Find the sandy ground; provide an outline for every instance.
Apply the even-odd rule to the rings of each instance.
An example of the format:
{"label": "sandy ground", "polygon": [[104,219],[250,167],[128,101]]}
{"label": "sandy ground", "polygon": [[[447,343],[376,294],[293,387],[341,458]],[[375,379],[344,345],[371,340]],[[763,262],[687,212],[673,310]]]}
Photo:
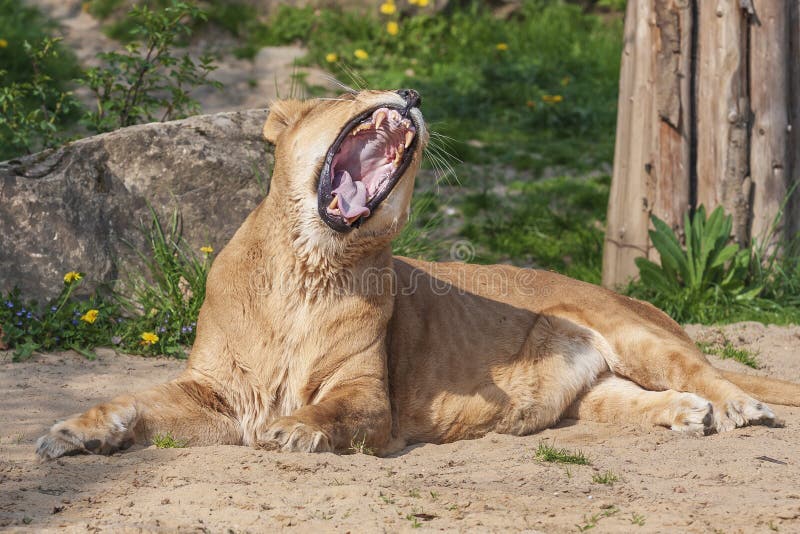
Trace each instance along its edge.
{"label": "sandy ground", "polygon": [[[259,451],[244,447],[221,446],[178,449],[139,448],[110,457],[79,456],[42,464],[33,458],[34,441],[53,422],[118,393],[168,380],[179,372],[183,363],[166,359],[148,359],[102,351],[99,360],[88,361],[72,353],[40,355],[25,363],[11,363],[9,352],[0,356],[0,530],[41,532],[49,530],[125,532],[152,531],[260,532],[273,530],[363,532],[410,530],[568,532],[596,523],[595,532],[800,532],[800,408],[775,407],[786,428],[751,427],[701,438],[680,435],[664,429],[565,421],[557,428],[526,437],[491,435],[473,441],[412,447],[389,459],[364,455],[302,454]],[[722,329],[688,327],[693,336],[705,339],[726,337],[735,345],[757,350],[763,372],[800,382],[800,327],[782,328],[743,323]],[[545,463],[535,459],[535,450],[541,441],[584,452],[592,462],[587,466]],[[592,477],[610,470],[620,479],[611,486],[592,482]],[[744,369],[733,361],[714,363]]]}

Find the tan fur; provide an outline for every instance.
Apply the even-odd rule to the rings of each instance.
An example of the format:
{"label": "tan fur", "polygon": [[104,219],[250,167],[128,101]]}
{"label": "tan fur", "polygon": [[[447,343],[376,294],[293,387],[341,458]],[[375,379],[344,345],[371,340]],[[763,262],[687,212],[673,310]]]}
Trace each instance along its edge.
{"label": "tan fur", "polygon": [[141,393],[119,397],[53,427],[36,445],[42,459],[83,452],[108,453],[165,432],[194,444],[235,443],[300,451],[344,451],[359,442],[384,455],[413,442],[443,442],[478,437],[490,431],[526,434],[548,427],[565,415],[601,421],[657,424],[688,432],[723,431],[754,422],[774,423],[773,412],[745,392],[792,405],[800,405],[800,385],[719,372],[710,365],[678,325],[653,306],[549,272],[392,258],[390,244],[407,220],[416,172],[428,137],[418,110],[414,110],[420,139],[410,167],[388,197],[360,228],[343,234],[330,229],[318,216],[316,188],[323,157],[345,124],[360,113],[384,105],[403,107],[404,100],[394,92],[367,91],[333,100],[276,102],[263,129],[265,137],[276,144],[276,161],[270,194],[245,222],[213,263],[198,324],[198,336],[185,372],[177,380]]}

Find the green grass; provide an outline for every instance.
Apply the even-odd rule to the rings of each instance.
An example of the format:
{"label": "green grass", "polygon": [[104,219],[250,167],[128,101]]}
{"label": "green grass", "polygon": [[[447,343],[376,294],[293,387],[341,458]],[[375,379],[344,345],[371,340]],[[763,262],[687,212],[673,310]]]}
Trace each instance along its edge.
{"label": "green grass", "polygon": [[187,446],[187,442],[184,440],[179,440],[168,434],[157,434],[152,438],[152,442],[156,447],[160,449],[177,448],[183,448]]}
{"label": "green grass", "polygon": [[760,365],[757,360],[757,354],[745,349],[737,348],[727,339],[720,343],[718,342],[703,342],[701,341],[696,343],[699,349],[706,354],[715,355],[722,359],[732,359],[754,369],[758,369]]}
{"label": "green grass", "polygon": [[534,457],[541,461],[567,464],[586,465],[590,465],[589,459],[580,451],[573,452],[563,448],[559,449],[540,441]]}
{"label": "green grass", "polygon": [[[433,129],[455,139],[453,150],[461,160],[484,163],[488,160],[521,168],[539,170],[555,165],[584,169],[594,169],[598,163],[612,160],[622,30],[620,21],[605,22],[575,6],[553,1],[526,0],[515,16],[501,21],[478,2],[443,14],[435,14],[428,8],[412,8],[407,14],[386,16],[375,11],[364,14],[346,10],[280,7],[271,19],[242,33],[248,44],[244,47],[253,53],[261,46],[301,42],[310,49],[306,62],[327,68],[344,82],[358,87],[383,88],[414,87],[423,94],[425,115]],[[399,33],[391,36],[385,28],[389,21],[398,23]],[[355,57],[357,49],[368,53],[366,58]],[[332,63],[326,59],[331,53],[337,57]],[[498,50],[500,42],[507,48]]]}
{"label": "green grass", "polygon": [[606,471],[603,473],[599,473],[592,476],[592,482],[599,484],[607,485],[611,486],[612,485],[619,480],[619,477],[611,471]]}
{"label": "green grass", "polygon": [[488,182],[481,191],[466,196],[460,206],[467,222],[461,234],[471,241],[478,250],[476,262],[491,263],[510,261],[518,265],[555,270],[573,277],[598,284],[601,276],[605,213],[610,179],[606,176],[598,178],[560,177],[536,181],[515,181],[508,184],[502,193],[493,192]]}

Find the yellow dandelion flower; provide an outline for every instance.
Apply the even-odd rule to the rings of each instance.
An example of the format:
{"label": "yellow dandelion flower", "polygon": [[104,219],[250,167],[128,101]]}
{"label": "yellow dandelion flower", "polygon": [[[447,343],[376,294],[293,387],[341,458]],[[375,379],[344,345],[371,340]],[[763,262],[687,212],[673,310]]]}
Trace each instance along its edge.
{"label": "yellow dandelion flower", "polygon": [[391,21],[387,23],[386,28],[387,33],[388,33],[393,36],[397,35],[399,31],[399,26],[397,22]]}
{"label": "yellow dandelion flower", "polygon": [[338,61],[338,55],[335,53],[330,53],[326,54],[325,58],[328,63],[333,63]]}
{"label": "yellow dandelion flower", "polygon": [[210,254],[214,252],[214,249],[210,246],[204,246],[200,248],[200,251],[206,254]]}
{"label": "yellow dandelion flower", "polygon": [[566,76],[561,79],[561,85],[564,86],[568,86],[571,81],[571,80],[570,76]]}
{"label": "yellow dandelion flower", "polygon": [[380,5],[380,12],[385,15],[391,15],[395,13],[396,11],[396,7],[394,3],[392,2],[386,2]]}
{"label": "yellow dandelion flower", "polygon": [[542,95],[542,100],[546,103],[550,104],[562,102],[563,100],[563,96],[561,95]]}
{"label": "yellow dandelion flower", "polygon": [[428,0],[417,0],[417,5],[421,7],[424,7],[428,5]]}
{"label": "yellow dandelion flower", "polygon": [[366,60],[369,56],[369,55],[365,50],[361,49],[357,49],[356,51],[355,49],[354,55],[357,59],[362,60]]}
{"label": "yellow dandelion flower", "polygon": [[141,345],[153,345],[159,341],[159,337],[155,333],[151,332],[145,332],[141,334]]}
{"label": "yellow dandelion flower", "polygon": [[91,309],[79,318],[85,322],[89,324],[94,324],[98,316],[99,311],[95,309]]}
{"label": "yellow dandelion flower", "polygon": [[0,48],[4,48],[8,47],[8,41],[5,39],[0,39]]}
{"label": "yellow dandelion flower", "polygon": [[507,43],[503,42],[496,44],[496,49],[499,51],[507,51],[508,49],[509,48]]}
{"label": "yellow dandelion flower", "polygon": [[82,279],[82,275],[78,272],[74,271],[69,271],[71,272],[66,273],[64,277],[64,282],[69,284],[70,283],[81,280]]}

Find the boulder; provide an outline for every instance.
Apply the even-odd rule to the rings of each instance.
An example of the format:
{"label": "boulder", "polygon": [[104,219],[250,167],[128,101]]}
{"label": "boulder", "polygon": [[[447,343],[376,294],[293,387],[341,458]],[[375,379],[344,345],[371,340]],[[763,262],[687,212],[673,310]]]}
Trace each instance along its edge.
{"label": "boulder", "polygon": [[64,273],[74,270],[87,273],[82,289],[89,292],[99,285],[114,285],[136,262],[135,249],[147,251],[141,224],[150,224],[149,203],[166,223],[176,209],[183,220],[183,235],[195,251],[206,244],[219,251],[267,192],[272,162],[271,149],[260,134],[267,113],[264,109],[192,117],[178,121],[140,125],[76,141],[59,148],[0,163],[0,292],[4,293],[17,285],[25,296],[47,301],[62,289]]}

